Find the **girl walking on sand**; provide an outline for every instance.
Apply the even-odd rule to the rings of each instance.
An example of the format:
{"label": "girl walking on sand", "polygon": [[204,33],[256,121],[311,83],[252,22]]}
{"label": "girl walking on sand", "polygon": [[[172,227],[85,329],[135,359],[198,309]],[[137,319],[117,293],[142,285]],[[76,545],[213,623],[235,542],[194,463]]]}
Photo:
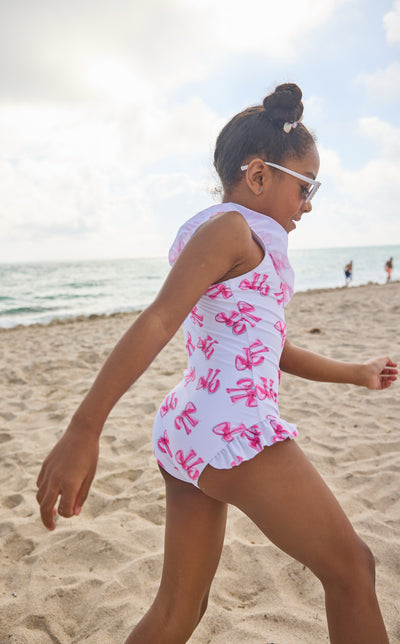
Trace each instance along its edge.
{"label": "girl walking on sand", "polygon": [[81,511],[96,470],[100,432],[112,408],[182,325],[189,362],[180,383],[166,396],[156,416],[153,433],[154,450],[166,485],[166,518],[164,564],[159,590],[151,607],[129,635],[125,644],[182,644],[188,641],[205,610],[211,585],[222,551],[228,503],[240,508],[278,547],[308,567],[320,580],[324,588],[330,639],[333,644],[389,644],[374,589],[374,560],[368,546],[357,536],[338,502],[298,446],[296,426],[279,417],[278,392],[281,371],[313,380],[359,385],[372,389],[387,389],[396,379],[397,365],[387,356],[363,364],[334,361],[298,347],[288,341],[283,309],[293,294],[293,273],[287,257],[287,238],[312,207],[312,199],[318,189],[319,158],[314,138],[301,122],[303,110],[301,91],[294,83],[279,86],[261,104],[238,113],[222,130],[217,140],[214,161],[224,189],[223,202],[192,217],[179,231],[170,253],[172,268],[157,298],[139,317],[114,348],[64,434],[44,462],[38,480],[38,500],[44,525],[52,531],[58,496],[58,513],[67,518]]}

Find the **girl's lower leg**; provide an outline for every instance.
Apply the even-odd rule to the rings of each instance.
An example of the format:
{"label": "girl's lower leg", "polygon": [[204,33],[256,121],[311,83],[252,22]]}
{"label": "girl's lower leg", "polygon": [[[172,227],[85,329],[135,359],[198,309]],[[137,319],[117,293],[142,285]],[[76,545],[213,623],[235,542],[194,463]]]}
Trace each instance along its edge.
{"label": "girl's lower leg", "polygon": [[326,607],[331,644],[390,644],[387,634],[374,590],[369,593],[345,592],[340,588],[326,591]]}
{"label": "girl's lower leg", "polygon": [[153,605],[135,627],[127,639],[125,644],[185,644],[189,639],[197,624],[194,619],[190,624],[189,620],[182,615],[168,616],[160,614],[158,610]]}
{"label": "girl's lower leg", "polygon": [[163,472],[166,485],[166,523],[163,572],[159,590],[153,604],[128,637],[125,644],[186,644],[206,609],[209,590],[219,561],[224,538],[227,508],[225,504],[209,497],[191,484],[184,483]]}
{"label": "girl's lower leg", "polygon": [[[196,610],[196,604],[192,604],[189,611],[186,609],[176,610],[176,605],[172,604],[168,609],[167,605],[163,608],[157,597],[153,604],[147,612],[135,627],[124,644],[185,644],[188,640],[198,624],[206,610],[208,599],[208,593],[201,604],[199,610]],[[190,609],[194,610],[189,614]]]}
{"label": "girl's lower leg", "polygon": [[375,591],[375,566],[372,554],[366,546],[360,540],[360,551],[366,558],[359,569],[356,565],[348,569],[343,580],[333,579],[329,582],[325,582],[325,601],[331,644],[360,644],[373,642],[377,644],[389,644],[388,638],[379,606]]}

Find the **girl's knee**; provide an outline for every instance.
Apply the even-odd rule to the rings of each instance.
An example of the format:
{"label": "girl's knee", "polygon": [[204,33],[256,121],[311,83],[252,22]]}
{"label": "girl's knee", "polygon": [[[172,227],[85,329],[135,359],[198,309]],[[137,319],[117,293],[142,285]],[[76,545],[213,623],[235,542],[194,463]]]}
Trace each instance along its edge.
{"label": "girl's knee", "polygon": [[350,542],[342,546],[341,550],[331,557],[326,567],[319,576],[322,583],[325,587],[334,585],[349,589],[354,588],[373,588],[375,584],[375,558],[369,546],[359,537],[356,535]]}
{"label": "girl's knee", "polygon": [[366,567],[374,583],[375,583],[375,558],[372,551],[369,547],[364,541],[360,539],[362,550],[363,548],[363,554]]}
{"label": "girl's knee", "polygon": [[362,578],[374,586],[375,584],[375,558],[369,546],[359,537],[357,537],[358,544],[355,549],[353,564],[351,567],[352,574]]}

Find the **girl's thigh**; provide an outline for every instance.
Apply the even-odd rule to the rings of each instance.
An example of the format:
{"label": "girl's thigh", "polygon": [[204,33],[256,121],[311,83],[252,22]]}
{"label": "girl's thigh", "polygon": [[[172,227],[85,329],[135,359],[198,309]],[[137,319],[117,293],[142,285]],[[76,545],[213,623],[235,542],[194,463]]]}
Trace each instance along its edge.
{"label": "girl's thigh", "polygon": [[322,579],[339,573],[340,567],[346,575],[347,566],[351,569],[361,550],[361,541],[333,494],[294,440],[286,440],[266,448],[254,458],[228,470],[219,470],[207,465],[200,478],[199,486],[208,495],[220,501],[231,503],[248,515],[270,540],[287,553],[307,566]]}

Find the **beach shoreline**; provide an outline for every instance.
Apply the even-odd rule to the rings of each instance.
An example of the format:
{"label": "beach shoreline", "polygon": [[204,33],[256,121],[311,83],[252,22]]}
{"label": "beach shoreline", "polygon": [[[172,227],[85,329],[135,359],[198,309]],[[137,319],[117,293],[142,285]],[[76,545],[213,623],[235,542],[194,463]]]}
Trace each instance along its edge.
{"label": "beach shoreline", "polygon": [[[111,413],[104,430],[97,476],[81,515],[70,520],[59,519],[55,533],[47,533],[41,524],[35,497],[35,483],[41,462],[62,431],[111,348],[140,312],[91,315],[0,329],[0,377],[1,389],[0,428],[0,477],[2,488],[0,511],[0,643],[28,644],[114,643],[123,642],[133,624],[142,616],[157,590],[162,561],[165,493],[152,451],[151,432],[154,415],[165,394],[178,382],[187,363],[181,330]],[[400,531],[400,497],[397,484],[400,470],[399,383],[381,393],[349,386],[310,382],[283,375],[280,396],[281,417],[299,425],[299,444],[334,491],[358,531],[371,547],[377,560],[377,589],[391,642],[400,640]],[[327,640],[323,594],[319,583],[304,567],[277,550],[237,509],[230,509],[223,556],[211,591],[209,609],[189,642],[235,643],[318,644]],[[400,282],[297,291],[286,312],[289,338],[295,343],[333,358],[362,362],[378,355],[388,355],[400,362],[398,319],[400,311]]]}
{"label": "beach shoreline", "polygon": [[[146,307],[138,307],[128,311],[123,311],[117,310],[110,313],[92,313],[72,315],[57,317],[45,322],[36,322],[24,324],[22,323],[7,327],[0,327],[0,333],[15,329],[32,328],[42,327],[56,325],[64,325],[70,322],[89,320],[105,319],[123,316],[127,319],[133,316],[138,316]],[[392,280],[386,283],[370,281],[364,284],[344,286],[338,286],[322,288],[315,288],[295,291],[294,297],[301,294],[319,294],[339,291],[360,289],[372,287],[389,287],[394,284],[400,284],[400,280]]]}

